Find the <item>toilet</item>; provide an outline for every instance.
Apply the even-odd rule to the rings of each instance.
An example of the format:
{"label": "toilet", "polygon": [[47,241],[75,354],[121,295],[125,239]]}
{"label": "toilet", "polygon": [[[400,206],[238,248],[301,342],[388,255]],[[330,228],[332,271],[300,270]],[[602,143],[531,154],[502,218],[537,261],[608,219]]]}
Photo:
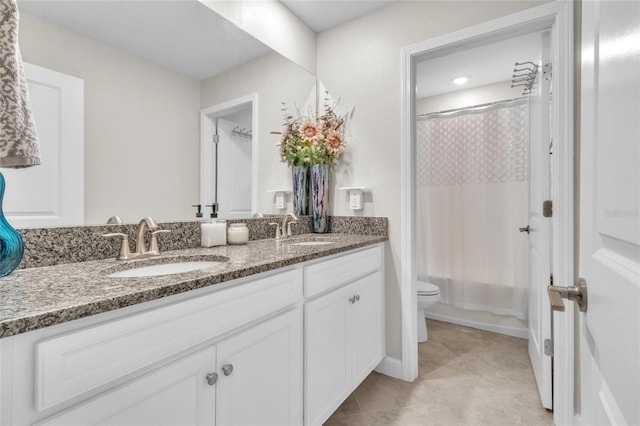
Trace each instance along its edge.
{"label": "toilet", "polygon": [[431,283],[419,281],[418,280],[416,285],[417,289],[417,319],[418,341],[419,343],[426,342],[428,338],[427,330],[424,311],[439,302],[441,298],[439,287]]}

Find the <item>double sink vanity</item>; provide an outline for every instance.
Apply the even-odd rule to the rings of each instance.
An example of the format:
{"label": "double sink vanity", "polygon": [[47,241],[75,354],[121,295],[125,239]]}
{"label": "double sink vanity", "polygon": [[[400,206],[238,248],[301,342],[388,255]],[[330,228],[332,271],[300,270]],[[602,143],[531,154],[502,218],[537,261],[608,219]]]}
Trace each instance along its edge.
{"label": "double sink vanity", "polygon": [[321,425],[384,357],[384,243],[387,239],[385,222],[384,233],[300,234],[280,241],[273,238],[253,239],[245,245],[165,250],[157,256],[121,261],[111,258],[20,269],[0,281],[0,425],[182,424],[205,425]]}

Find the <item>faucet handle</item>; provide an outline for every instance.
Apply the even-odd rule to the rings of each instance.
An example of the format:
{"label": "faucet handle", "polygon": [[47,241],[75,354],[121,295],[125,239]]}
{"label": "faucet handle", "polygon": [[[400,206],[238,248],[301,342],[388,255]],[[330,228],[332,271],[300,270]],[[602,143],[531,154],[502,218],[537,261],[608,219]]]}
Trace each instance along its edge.
{"label": "faucet handle", "polygon": [[156,236],[157,234],[166,233],[170,233],[171,231],[172,230],[167,230],[159,229],[161,230],[156,230],[151,232],[151,239],[149,249],[149,253],[155,254],[159,254],[160,252],[157,241],[157,237]]}
{"label": "faucet handle", "polygon": [[279,223],[272,222],[268,224],[272,226],[276,226],[275,239],[277,240],[281,239],[282,235],[281,228]]}
{"label": "faucet handle", "polygon": [[131,258],[131,254],[130,250],[129,245],[128,235],[123,233],[108,233],[101,236],[108,238],[118,237],[122,237],[120,250],[119,255],[115,258],[118,260],[126,260]]}

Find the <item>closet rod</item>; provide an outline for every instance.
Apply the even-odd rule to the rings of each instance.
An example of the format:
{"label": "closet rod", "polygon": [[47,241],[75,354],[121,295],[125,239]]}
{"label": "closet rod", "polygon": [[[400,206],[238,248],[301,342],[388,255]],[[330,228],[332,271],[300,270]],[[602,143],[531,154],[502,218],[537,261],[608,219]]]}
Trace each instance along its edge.
{"label": "closet rod", "polygon": [[417,115],[417,117],[427,117],[432,115],[453,113],[462,111],[491,106],[506,103],[514,102],[528,98],[525,96],[520,97],[498,101],[494,101],[486,103],[469,106],[458,108],[440,111],[421,114]]}

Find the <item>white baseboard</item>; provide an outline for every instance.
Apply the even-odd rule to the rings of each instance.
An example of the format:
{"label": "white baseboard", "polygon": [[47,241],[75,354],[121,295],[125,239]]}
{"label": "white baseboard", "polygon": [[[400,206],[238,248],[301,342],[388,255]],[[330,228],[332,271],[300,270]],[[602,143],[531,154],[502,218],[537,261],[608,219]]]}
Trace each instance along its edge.
{"label": "white baseboard", "polygon": [[379,363],[375,370],[380,373],[394,378],[402,380],[402,364],[401,360],[387,356]]}
{"label": "white baseboard", "polygon": [[425,312],[425,316],[427,319],[431,319],[469,327],[520,338],[524,339],[528,339],[528,329],[526,328],[508,326],[497,324],[493,324],[472,319],[463,318],[431,312]]}

